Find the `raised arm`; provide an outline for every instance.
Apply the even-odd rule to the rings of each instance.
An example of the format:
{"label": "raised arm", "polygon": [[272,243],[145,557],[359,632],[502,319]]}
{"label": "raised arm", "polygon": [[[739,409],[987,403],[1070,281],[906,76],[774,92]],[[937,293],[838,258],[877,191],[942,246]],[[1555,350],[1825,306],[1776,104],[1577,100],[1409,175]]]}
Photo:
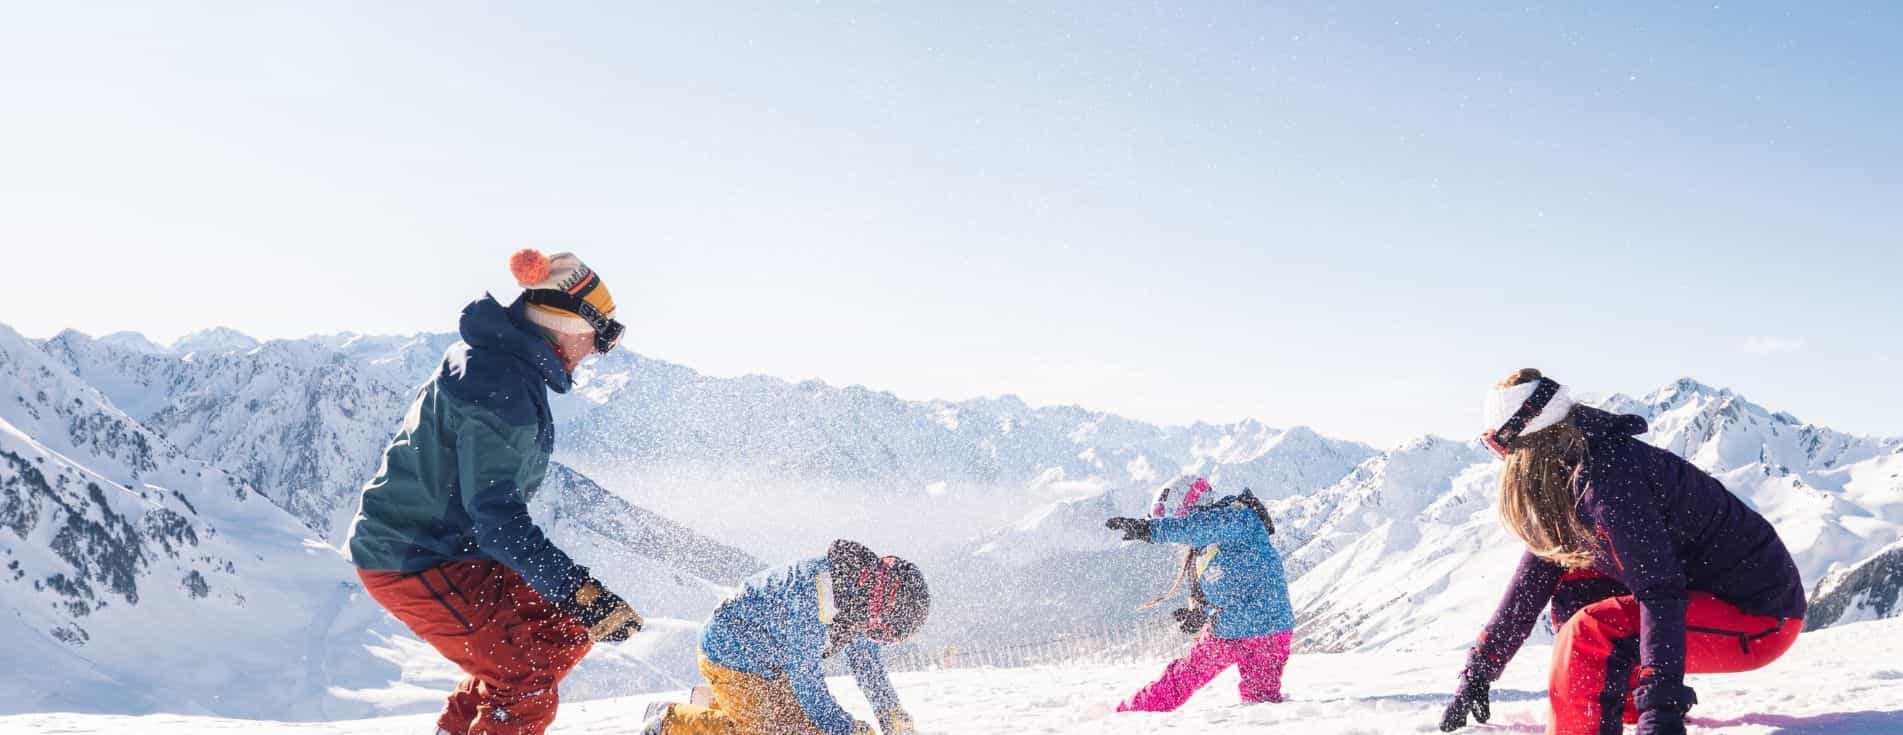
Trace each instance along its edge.
{"label": "raised arm", "polygon": [[1150,539],[1155,542],[1180,543],[1196,546],[1203,546],[1246,538],[1253,534],[1264,532],[1261,521],[1253,511],[1240,506],[1210,509],[1200,509],[1180,518],[1161,518],[1150,521]]}

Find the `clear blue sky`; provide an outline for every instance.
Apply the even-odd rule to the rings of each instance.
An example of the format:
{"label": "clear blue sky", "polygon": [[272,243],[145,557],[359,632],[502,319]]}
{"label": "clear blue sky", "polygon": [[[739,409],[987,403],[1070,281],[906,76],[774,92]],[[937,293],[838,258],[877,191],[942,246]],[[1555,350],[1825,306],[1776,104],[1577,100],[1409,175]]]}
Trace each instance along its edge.
{"label": "clear blue sky", "polygon": [[512,291],[503,259],[518,246],[577,250],[616,292],[634,349],[722,376],[751,372],[875,386],[915,399],[1015,392],[1035,403],[1076,403],[1157,420],[1260,418],[1383,443],[1422,432],[1473,435],[1482,389],[1513,367],[1536,365],[1587,391],[1642,391],[1684,374],[1738,389],[1761,403],[1854,432],[1902,435],[1903,142],[1903,6],[1891,3],[1644,5],[1302,5],[710,3],[496,5],[326,2],[286,8],[242,3],[105,9],[39,2],[0,9],[0,318],[24,332],[140,330],[162,339],[216,323],[267,336],[451,329],[458,306],[484,290]]}

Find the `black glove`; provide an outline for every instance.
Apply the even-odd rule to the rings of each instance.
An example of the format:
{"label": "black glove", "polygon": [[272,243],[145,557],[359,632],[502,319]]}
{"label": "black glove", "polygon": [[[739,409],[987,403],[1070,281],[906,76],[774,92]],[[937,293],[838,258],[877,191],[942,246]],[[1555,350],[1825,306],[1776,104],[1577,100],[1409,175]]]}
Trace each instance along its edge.
{"label": "black glove", "polygon": [[1151,522],[1146,519],[1142,519],[1123,517],[1114,517],[1106,520],[1105,527],[1123,533],[1123,541],[1136,540],[1146,542],[1151,542]]}
{"label": "black glove", "polygon": [[587,628],[589,637],[595,641],[621,642],[626,640],[635,632],[642,628],[643,620],[626,602],[591,577],[575,593],[569,606],[571,611]]}
{"label": "black glove", "polygon": [[1636,729],[1636,735],[1685,735],[1684,711],[1676,708],[1655,708],[1642,713]]}
{"label": "black glove", "polygon": [[1190,634],[1198,633],[1209,623],[1209,617],[1206,612],[1199,607],[1186,607],[1176,609],[1173,614],[1183,632]]}
{"label": "black glove", "polygon": [[1466,726],[1470,711],[1475,721],[1484,724],[1490,719],[1490,685],[1484,678],[1471,676],[1463,673],[1461,687],[1445,710],[1440,725],[1441,732],[1452,732]]}

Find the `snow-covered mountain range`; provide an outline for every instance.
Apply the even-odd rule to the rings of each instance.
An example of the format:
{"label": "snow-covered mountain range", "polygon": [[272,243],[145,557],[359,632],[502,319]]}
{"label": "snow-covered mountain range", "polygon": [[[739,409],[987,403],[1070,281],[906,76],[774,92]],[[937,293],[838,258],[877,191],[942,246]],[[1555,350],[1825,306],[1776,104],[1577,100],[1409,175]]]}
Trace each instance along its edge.
{"label": "snow-covered mountain range", "polygon": [[877,485],[895,493],[924,492],[929,488],[1052,487],[1074,482],[1151,483],[1190,468],[1261,486],[1265,493],[1281,494],[1314,484],[1344,460],[1350,465],[1374,451],[1359,443],[1323,438],[1304,428],[1284,432],[1252,420],[1218,425],[1161,426],[1072,406],[1032,407],[1013,395],[962,401],[909,401],[858,386],[840,388],[816,381],[793,383],[769,377],[716,378],[623,350],[586,363],[577,373],[577,388],[563,407],[569,461],[584,469],[599,465]]}
{"label": "snow-covered mountain range", "polygon": [[[1157,482],[1189,469],[1254,487],[1267,498],[1322,488],[1375,450],[1359,443],[1326,438],[1302,427],[1284,431],[1250,421],[1221,425],[1160,426],[1069,406],[1034,408],[1013,396],[957,402],[904,400],[885,392],[755,376],[725,379],[622,350],[590,361],[578,371],[575,391],[556,399],[559,459],[591,476],[663,483],[681,478],[853,488],[895,496],[1035,490],[1066,496],[1107,486]],[[231,330],[213,328],[162,347],[127,332],[97,339],[69,330],[42,343],[46,352],[122,410],[196,457],[269,489],[284,507],[333,544],[340,539],[362,484],[417,385],[429,376],[454,337],[447,334],[380,337],[351,334],[259,342]]]}
{"label": "snow-covered mountain range", "polygon": [[330,685],[361,686],[398,677],[367,655],[329,671],[329,651],[366,650],[392,631],[362,606],[350,610],[350,573],[330,549],[312,539],[307,529],[248,481],[193,457],[129,416],[34,345],[0,326],[0,523],[9,583],[0,588],[10,620],[0,631],[4,639],[5,710],[207,711],[249,716],[302,716],[351,711],[325,692]]}
{"label": "snow-covered mountain range", "polygon": [[[880,391],[758,376],[720,379],[623,349],[583,365],[573,392],[556,400],[558,463],[532,511],[556,538],[657,622],[633,643],[600,651],[564,689],[569,696],[628,693],[642,686],[674,686],[692,675],[695,626],[738,579],[767,562],[815,552],[834,534],[921,559],[940,599],[925,642],[967,644],[1048,639],[1093,626],[1162,623],[1172,605],[1136,610],[1167,587],[1175,569],[1172,549],[1119,543],[1100,524],[1109,515],[1142,513],[1153,486],[1185,471],[1207,475],[1222,489],[1252,488],[1276,514],[1306,650],[1429,650],[1464,646],[1490,611],[1519,552],[1494,516],[1498,464],[1474,442],[1424,436],[1387,449],[1256,422],[1161,426],[1071,406],[1033,407],[1011,396],[964,401],[908,401]],[[16,697],[0,699],[0,709],[160,710],[294,718],[426,708],[452,680],[422,646],[355,592],[355,576],[336,554],[356,498],[416,386],[431,374],[453,335],[336,335],[264,342],[217,328],[163,346],[130,332],[95,338],[69,331],[40,342],[0,330],[0,545],[7,553],[3,602],[24,624],[7,630],[9,649],[35,664],[0,667]],[[1897,615],[1895,546],[1903,534],[1903,440],[1848,436],[1756,405],[1731,392],[1683,379],[1638,398],[1614,394],[1597,405],[1648,418],[1647,440],[1693,459],[1774,521],[1827,608],[1844,620]],[[217,640],[142,635],[146,625],[204,621],[195,631],[236,631]],[[281,657],[273,675],[254,674],[229,644]],[[164,673],[210,657],[218,666],[184,679]],[[26,683],[33,667],[54,671],[65,686]],[[311,664],[297,677],[282,676],[284,655]],[[228,688],[247,679],[268,683],[240,693]]]}

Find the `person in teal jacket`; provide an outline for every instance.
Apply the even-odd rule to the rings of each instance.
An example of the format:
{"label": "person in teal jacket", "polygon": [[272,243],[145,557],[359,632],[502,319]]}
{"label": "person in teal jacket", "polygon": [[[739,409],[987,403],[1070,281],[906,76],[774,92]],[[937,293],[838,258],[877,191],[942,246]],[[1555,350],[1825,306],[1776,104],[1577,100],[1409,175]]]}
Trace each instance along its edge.
{"label": "person in teal jacket", "polygon": [[366,484],[344,547],[370,596],[469,675],[449,698],[437,723],[438,735],[538,735],[553,721],[558,703],[557,685],[597,640],[622,641],[641,627],[641,617],[548,538],[528,512],[528,502],[543,481],[555,437],[547,392],[565,393],[571,386],[570,372],[587,355],[612,349],[621,332],[611,297],[598,276],[573,255],[522,250],[511,259],[511,269],[526,290],[507,307],[487,295],[464,308],[459,326],[463,341],[451,347],[436,374],[419,389],[374,478]]}
{"label": "person in teal jacket", "polygon": [[835,540],[826,556],[799,561],[749,578],[738,593],[717,607],[703,630],[700,666],[714,693],[712,707],[659,702],[648,712],[646,735],[868,735],[873,729],[845,712],[826,687],[823,659],[839,654],[874,710],[884,735],[907,735],[916,732],[880,659],[880,647],[906,640],[923,624],[930,610],[929,590],[919,569],[910,562],[892,556],[878,557],[857,542]]}
{"label": "person in teal jacket", "polygon": [[1281,558],[1270,542],[1274,526],[1260,502],[1249,492],[1218,498],[1205,478],[1186,476],[1159,490],[1149,518],[1112,517],[1105,526],[1123,533],[1126,540],[1189,545],[1180,579],[1190,581],[1191,605],[1177,610],[1175,616],[1186,632],[1201,633],[1188,655],[1170,663],[1161,677],[1119,705],[1118,711],[1172,711],[1232,664],[1241,670],[1241,699],[1250,703],[1282,701],[1281,678],[1288,658],[1294,619]]}

